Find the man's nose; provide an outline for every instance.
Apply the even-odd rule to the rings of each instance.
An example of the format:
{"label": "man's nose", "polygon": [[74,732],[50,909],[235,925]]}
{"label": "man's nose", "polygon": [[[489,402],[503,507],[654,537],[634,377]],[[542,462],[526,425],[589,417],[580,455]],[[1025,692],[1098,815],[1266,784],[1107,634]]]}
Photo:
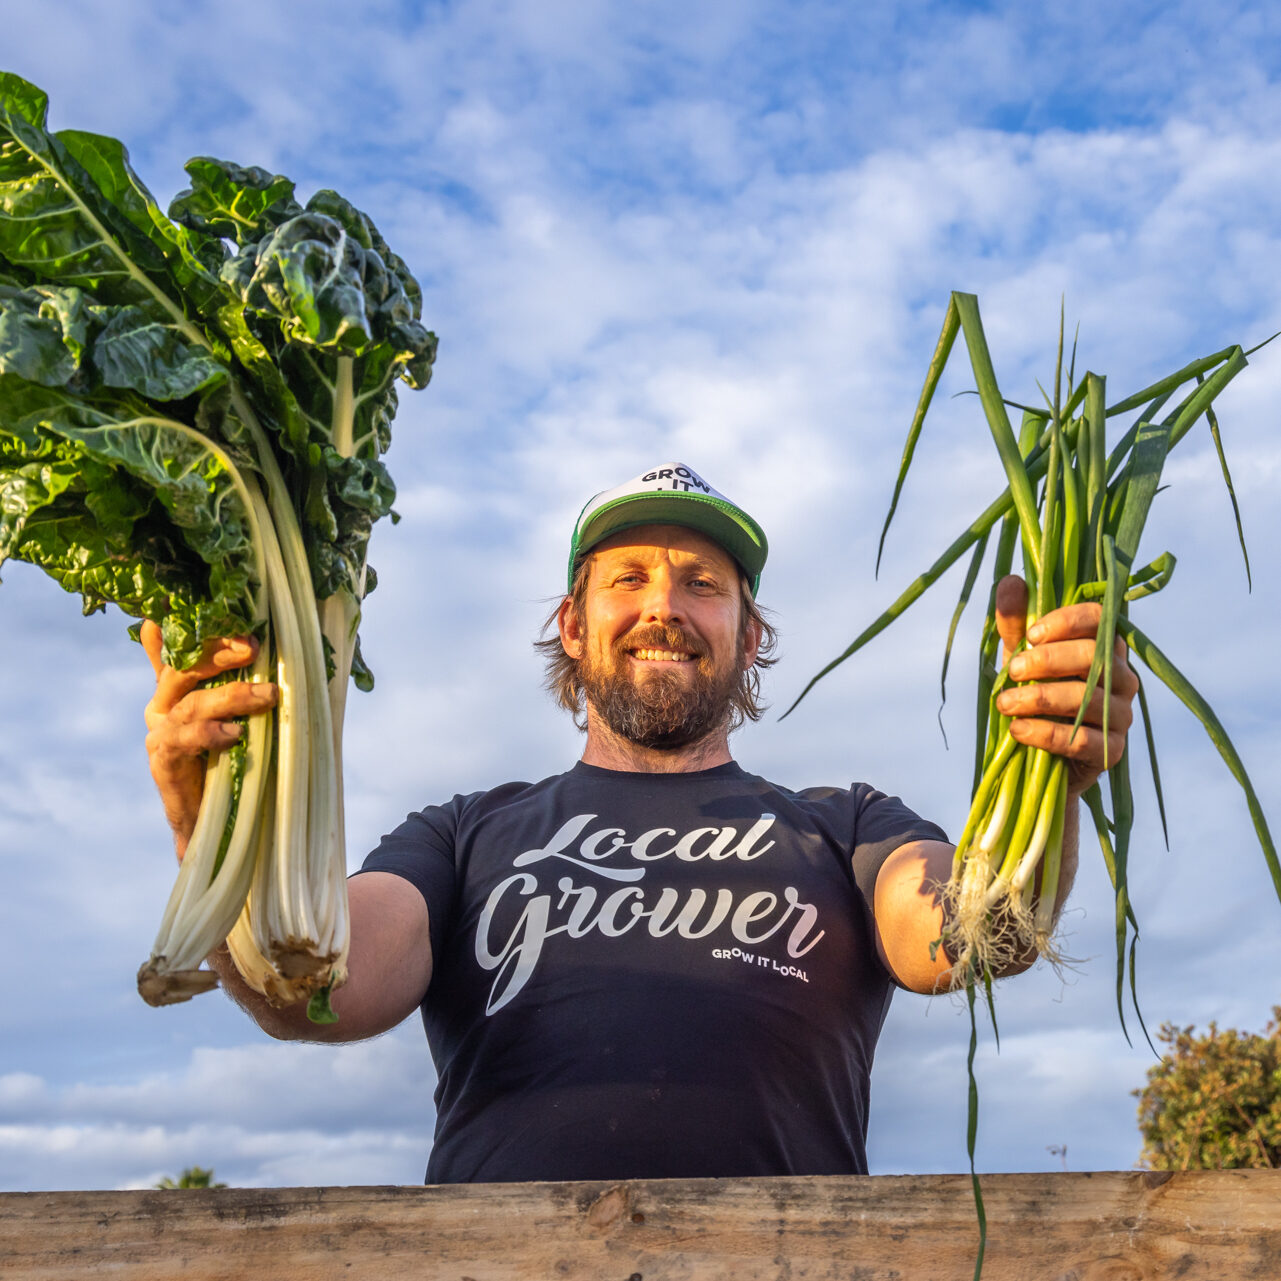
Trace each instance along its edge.
{"label": "man's nose", "polygon": [[683,612],[678,590],[670,578],[664,575],[655,575],[648,584],[642,606],[642,617],[645,622],[670,623],[681,623],[683,619]]}

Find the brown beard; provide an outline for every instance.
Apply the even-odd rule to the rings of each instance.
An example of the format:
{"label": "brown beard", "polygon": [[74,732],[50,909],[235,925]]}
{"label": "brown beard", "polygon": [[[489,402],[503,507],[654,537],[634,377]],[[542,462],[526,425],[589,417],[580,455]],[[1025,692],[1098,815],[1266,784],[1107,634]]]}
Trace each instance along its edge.
{"label": "brown beard", "polygon": [[[718,673],[707,650],[679,627],[655,625],[639,628],[612,644],[609,669],[593,660],[588,649],[579,663],[579,678],[588,703],[615,734],[642,747],[658,750],[677,750],[697,741],[727,724],[743,655],[741,639],[736,647],[735,664]],[[634,677],[629,668],[629,652],[642,648],[694,653],[697,678],[693,685],[675,672],[654,671],[643,677]]]}

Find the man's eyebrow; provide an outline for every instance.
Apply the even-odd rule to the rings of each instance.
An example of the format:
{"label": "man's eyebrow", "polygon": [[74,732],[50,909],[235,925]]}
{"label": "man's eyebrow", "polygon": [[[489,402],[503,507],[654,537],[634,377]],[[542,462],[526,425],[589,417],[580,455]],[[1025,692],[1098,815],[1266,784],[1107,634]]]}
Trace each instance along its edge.
{"label": "man's eyebrow", "polygon": [[719,583],[727,583],[734,577],[733,572],[718,561],[700,556],[686,564],[683,568],[683,572],[692,576],[700,576],[710,578]]}
{"label": "man's eyebrow", "polygon": [[629,555],[623,555],[605,562],[603,567],[610,573],[647,568],[647,563],[638,553]]}

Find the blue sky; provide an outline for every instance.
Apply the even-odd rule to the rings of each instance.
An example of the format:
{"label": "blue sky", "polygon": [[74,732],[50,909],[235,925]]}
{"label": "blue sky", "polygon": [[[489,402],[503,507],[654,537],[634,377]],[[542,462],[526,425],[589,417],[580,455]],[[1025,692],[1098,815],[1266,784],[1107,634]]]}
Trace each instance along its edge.
{"label": "blue sky", "polygon": [[[426,392],[404,395],[389,459],[404,521],[376,532],[372,556],[381,576],[361,630],[378,689],[350,700],[346,741],[351,864],[407,812],[455,793],[564,769],[581,750],[575,730],[542,693],[531,642],[559,585],[572,517],[588,496],[669,457],[685,460],[758,516],[773,546],[761,591],[783,634],[783,655],[765,690],[780,708],[999,490],[999,465],[971,400],[938,400],[876,582],[875,547],[900,449],[950,289],[976,291],[1005,391],[1026,400],[1051,372],[1060,298],[1081,329],[1081,359],[1123,394],[1193,357],[1281,329],[1279,13],[1265,4],[1025,5],[539,2],[345,5],[236,0],[165,7],[125,1],[100,14],[50,0],[7,17],[3,64],[49,91],[52,123],[120,136],[162,204],[184,185],[183,160],[205,153],[289,173],[303,194],[331,185],[369,211],[424,284],[426,320],[442,337],[436,378]],[[150,670],[117,615],[81,620],[76,602],[23,565],[5,566],[0,594],[0,973],[0,1189],[140,1186],[197,1162],[237,1185],[420,1181],[431,1130],[431,1068],[417,1025],[344,1050],[269,1043],[219,995],[161,1012],[142,1006],[132,987],[172,881],[172,860],[141,746]],[[1281,357],[1268,348],[1224,395],[1220,414],[1253,555],[1254,593],[1247,595],[1229,509],[1203,432],[1179,446],[1141,551],[1179,555],[1173,585],[1135,614],[1216,706],[1277,823],[1277,637]],[[1191,719],[1157,690],[1152,701],[1172,822],[1168,854],[1143,787],[1132,874],[1141,927],[1140,990],[1148,1020],[1262,1028],[1278,995],[1278,911],[1238,790]],[[1125,1043],[1112,1006],[1108,887],[1090,841],[1065,926],[1069,972],[1036,971],[1001,988],[1002,1049],[982,1051],[981,1169],[1059,1168],[1127,1168],[1139,1154],[1133,1098],[1152,1056]],[[734,749],[745,765],[791,786],[866,778],[956,831],[965,808],[972,618],[957,646],[944,752],[935,717],[942,642],[957,584],[949,580],[788,719],[743,730]],[[897,999],[874,1072],[870,1156],[876,1173],[963,1168],[966,1021],[953,1000]],[[944,390],[967,386],[958,360]]]}

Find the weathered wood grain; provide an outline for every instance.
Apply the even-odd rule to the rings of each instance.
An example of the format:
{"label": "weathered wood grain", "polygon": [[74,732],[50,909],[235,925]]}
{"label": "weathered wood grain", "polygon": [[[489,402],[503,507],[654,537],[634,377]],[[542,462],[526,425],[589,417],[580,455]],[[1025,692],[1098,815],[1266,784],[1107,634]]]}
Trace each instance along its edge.
{"label": "weathered wood grain", "polygon": [[[455,1186],[32,1193],[0,1194],[0,1275],[18,1281],[80,1281],[91,1276],[133,1281],[220,1281],[243,1278],[282,1281],[378,1278],[382,1281],[829,1281],[962,1281],[972,1274],[976,1229],[968,1177],[795,1178]],[[982,1182],[990,1221],[986,1281],[1235,1281],[1239,1278],[1281,1279],[1281,1171],[989,1175]]]}

